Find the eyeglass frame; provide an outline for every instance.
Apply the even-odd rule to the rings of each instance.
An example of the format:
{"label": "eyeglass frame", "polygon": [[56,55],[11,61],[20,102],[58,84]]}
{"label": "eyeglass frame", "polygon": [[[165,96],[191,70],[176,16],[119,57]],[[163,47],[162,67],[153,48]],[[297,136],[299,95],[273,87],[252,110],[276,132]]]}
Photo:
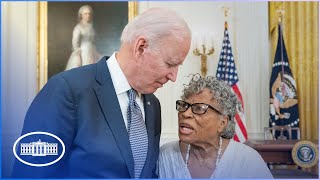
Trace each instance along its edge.
{"label": "eyeglass frame", "polygon": [[[194,114],[201,115],[205,114],[207,112],[208,108],[210,108],[219,114],[223,115],[223,113],[222,113],[215,108],[208,104],[204,103],[197,103],[191,104],[186,102],[182,100],[177,100],[176,103],[176,110],[179,112],[186,112],[189,108],[190,106],[191,108],[191,110]],[[206,110],[205,108],[204,113],[200,114],[199,113],[195,113],[192,107],[195,105],[200,105],[198,104],[204,105],[206,106]],[[178,102],[182,102],[188,105],[188,107],[183,111],[179,111],[177,107],[178,106]]]}

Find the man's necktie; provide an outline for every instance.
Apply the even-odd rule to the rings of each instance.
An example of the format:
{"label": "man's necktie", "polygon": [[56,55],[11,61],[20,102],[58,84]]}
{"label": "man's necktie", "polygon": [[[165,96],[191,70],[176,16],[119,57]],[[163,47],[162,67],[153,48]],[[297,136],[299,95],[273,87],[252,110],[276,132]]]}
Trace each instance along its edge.
{"label": "man's necktie", "polygon": [[135,178],[139,178],[141,173],[144,166],[147,155],[148,147],[148,139],[147,132],[141,109],[140,108],[136,101],[136,91],[132,89],[131,88],[128,92],[129,101],[128,112],[127,110],[128,124],[128,131],[131,148],[133,154],[134,164],[134,170]]}

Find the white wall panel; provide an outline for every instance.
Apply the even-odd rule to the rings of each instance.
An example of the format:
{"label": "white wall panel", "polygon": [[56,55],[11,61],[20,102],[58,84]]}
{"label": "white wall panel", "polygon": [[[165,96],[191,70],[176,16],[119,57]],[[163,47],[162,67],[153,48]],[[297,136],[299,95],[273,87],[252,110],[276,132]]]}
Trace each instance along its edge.
{"label": "white wall panel", "polygon": [[3,177],[7,177],[11,172],[13,162],[12,149],[14,142],[20,135],[24,117],[28,107],[30,104],[36,93],[36,32],[37,28],[36,19],[36,2],[2,2],[2,35],[3,39],[1,44],[3,53],[1,61],[2,65],[2,87],[2,135],[3,139],[2,143],[3,147],[2,151]]}
{"label": "white wall panel", "polygon": [[268,2],[236,2],[234,8],[235,17],[234,22],[236,32],[234,37],[236,42],[233,46],[235,50],[238,71],[245,105],[245,110],[247,118],[247,127],[249,135],[249,138],[256,139],[263,139],[263,127],[268,126],[269,111],[269,87],[270,69],[269,56],[268,25]]}

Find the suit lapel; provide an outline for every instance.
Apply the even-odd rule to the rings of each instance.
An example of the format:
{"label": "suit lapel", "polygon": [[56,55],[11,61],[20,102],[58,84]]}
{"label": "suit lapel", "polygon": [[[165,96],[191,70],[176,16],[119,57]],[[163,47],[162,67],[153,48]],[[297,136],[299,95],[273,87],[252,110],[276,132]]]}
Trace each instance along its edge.
{"label": "suit lapel", "polygon": [[106,58],[104,58],[97,63],[97,71],[96,78],[97,82],[98,82],[94,88],[97,97],[107,122],[111,130],[119,148],[126,163],[130,174],[133,179],[134,175],[134,163],[127,131],[124,122],[120,107],[110,74],[108,67],[106,63]]}
{"label": "suit lapel", "polygon": [[152,101],[149,100],[151,100],[150,95],[144,95],[143,101],[144,101],[145,116],[145,120],[148,136],[148,151],[146,161],[142,172],[141,175],[143,175],[148,174],[146,173],[152,170],[149,169],[149,165],[150,161],[152,163],[151,159],[154,151],[154,139],[155,121],[154,117],[155,117],[154,113],[155,113],[153,108]]}

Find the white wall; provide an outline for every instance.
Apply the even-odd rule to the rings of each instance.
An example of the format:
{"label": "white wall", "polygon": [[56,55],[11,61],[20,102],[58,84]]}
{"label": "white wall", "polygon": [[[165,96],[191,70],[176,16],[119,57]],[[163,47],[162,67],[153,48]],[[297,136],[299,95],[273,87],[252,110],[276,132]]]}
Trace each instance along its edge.
{"label": "white wall", "polygon": [[[223,36],[224,24],[225,19],[222,10],[222,6],[228,6],[231,10],[228,19],[230,36],[234,55],[236,63],[244,100],[249,138],[256,139],[263,139],[263,127],[268,125],[269,85],[270,70],[268,38],[268,2],[186,2],[157,2],[141,1],[139,4],[139,13],[148,8],[157,6],[168,7],[175,10],[185,18],[195,35],[208,34],[214,36],[214,45],[215,51],[214,55],[208,57],[208,75],[213,75],[215,74]],[[2,82],[2,120],[3,146],[2,157],[3,176],[6,177],[10,173],[13,162],[13,156],[7,156],[11,153],[14,140],[20,135],[22,124],[27,108],[36,94],[36,53],[37,11],[36,2],[1,2],[2,6],[2,62]],[[177,139],[177,114],[175,108],[175,100],[180,98],[183,83],[187,83],[189,79],[187,75],[200,72],[200,58],[193,55],[191,50],[179,71],[178,78],[176,83],[169,83],[155,93],[160,99],[162,106],[162,113],[163,125],[161,143]]]}
{"label": "white wall", "polygon": [[2,32],[2,40],[1,44],[2,50],[1,64],[2,70],[1,78],[2,116],[2,167],[3,177],[8,176],[11,171],[13,162],[12,147],[14,142],[20,135],[24,117],[28,107],[36,93],[36,33],[37,31],[36,2],[1,2],[2,10],[1,22]]}

